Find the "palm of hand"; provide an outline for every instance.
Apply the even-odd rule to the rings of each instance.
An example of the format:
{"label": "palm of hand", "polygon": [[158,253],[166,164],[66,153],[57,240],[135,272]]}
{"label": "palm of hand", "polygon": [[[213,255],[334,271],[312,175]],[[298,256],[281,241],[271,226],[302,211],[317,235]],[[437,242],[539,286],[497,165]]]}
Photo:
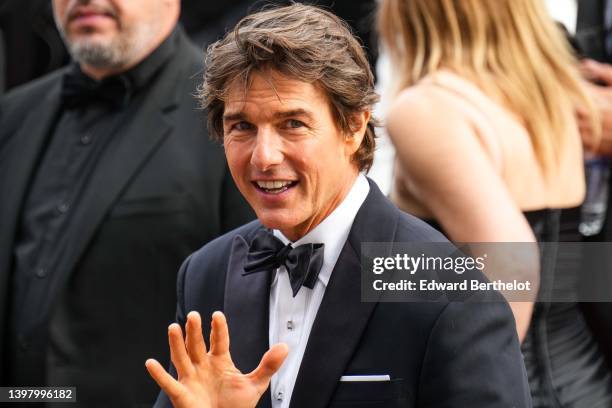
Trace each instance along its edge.
{"label": "palm of hand", "polygon": [[261,393],[248,376],[243,374],[236,368],[231,360],[225,356],[216,356],[210,355],[206,362],[194,367],[194,372],[179,381],[189,392],[185,393],[185,406],[207,406],[221,408],[250,408],[256,405],[260,397]]}
{"label": "palm of hand", "polygon": [[264,355],[258,367],[250,373],[242,374],[234,365],[229,350],[229,335],[226,320],[222,313],[216,312],[213,316],[210,343],[212,348],[208,352],[202,336],[201,321],[198,312],[192,312],[188,315],[186,327],[187,335],[184,343],[180,326],[176,324],[171,325],[168,332],[172,361],[178,373],[178,381],[168,374],[162,366],[154,360],[148,360],[146,366],[153,378],[167,394],[175,407],[180,408],[251,408],[255,406],[267,388],[273,374],[279,369],[287,354],[287,345],[275,345]]}

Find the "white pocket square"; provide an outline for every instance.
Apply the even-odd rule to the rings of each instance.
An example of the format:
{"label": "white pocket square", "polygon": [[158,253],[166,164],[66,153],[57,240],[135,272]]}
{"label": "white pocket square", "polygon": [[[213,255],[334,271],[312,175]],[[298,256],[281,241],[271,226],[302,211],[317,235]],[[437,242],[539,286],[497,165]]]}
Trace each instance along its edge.
{"label": "white pocket square", "polygon": [[390,381],[390,375],[345,375],[340,378],[340,382],[375,382]]}

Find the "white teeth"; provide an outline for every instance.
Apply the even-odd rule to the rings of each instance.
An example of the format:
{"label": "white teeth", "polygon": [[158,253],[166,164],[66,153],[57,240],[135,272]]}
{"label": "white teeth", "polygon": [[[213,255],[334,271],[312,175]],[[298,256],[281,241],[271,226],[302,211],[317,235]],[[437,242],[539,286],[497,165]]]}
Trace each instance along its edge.
{"label": "white teeth", "polygon": [[268,189],[280,189],[285,187],[291,184],[291,181],[283,181],[276,180],[272,181],[257,181],[257,185],[261,188]]}

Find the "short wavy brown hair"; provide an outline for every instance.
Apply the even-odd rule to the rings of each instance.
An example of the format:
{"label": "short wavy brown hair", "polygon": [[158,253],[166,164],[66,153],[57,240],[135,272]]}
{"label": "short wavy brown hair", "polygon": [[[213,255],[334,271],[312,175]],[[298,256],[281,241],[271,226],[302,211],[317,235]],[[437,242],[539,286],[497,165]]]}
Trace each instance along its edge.
{"label": "short wavy brown hair", "polygon": [[[212,137],[218,140],[223,140],[223,124],[224,98],[228,89],[236,79],[242,79],[246,85],[252,72],[263,72],[267,70],[319,86],[326,94],[339,129],[347,133],[355,133],[355,113],[371,110],[378,97],[374,89],[374,78],[360,42],[353,36],[349,27],[339,18],[330,12],[314,6],[301,4],[293,4],[288,6],[265,9],[244,18],[221,40],[209,46],[206,55],[206,68],[203,84],[199,87],[197,95],[203,108],[207,110],[208,129]],[[368,171],[372,164],[375,147],[375,128],[378,122],[372,117],[368,123],[364,138],[353,158],[360,170]]]}

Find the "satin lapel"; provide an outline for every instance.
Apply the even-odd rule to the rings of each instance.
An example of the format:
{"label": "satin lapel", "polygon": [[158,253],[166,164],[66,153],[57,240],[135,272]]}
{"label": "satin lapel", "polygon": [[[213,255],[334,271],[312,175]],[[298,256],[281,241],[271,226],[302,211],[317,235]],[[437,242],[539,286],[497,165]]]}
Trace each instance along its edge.
{"label": "satin lapel", "polygon": [[[174,126],[170,117],[177,107],[177,94],[187,90],[171,88],[186,82],[179,77],[180,69],[167,69],[161,76],[155,79],[156,83],[143,98],[143,102],[137,106],[133,104],[127,109],[133,109],[126,114],[132,118],[118,130],[102,156],[81,198],[79,205],[75,209],[74,219],[66,233],[72,237],[72,243],[58,268],[59,271],[71,271],[90,242],[99,226],[111,208],[132,179],[163,142],[171,133]],[[178,54],[172,58],[179,58]]]}
{"label": "satin lapel", "polygon": [[382,194],[370,180],[370,192],[355,219],[348,239],[341,253],[331,276],[313,326],[300,368],[292,396],[290,408],[322,408],[328,406],[341,376],[345,374],[345,369],[357,347],[370,317],[376,306],[377,302],[361,303],[361,266],[360,255],[362,242],[390,242],[394,240],[399,212]]}
{"label": "satin lapel", "polygon": [[[227,318],[231,342],[230,346],[232,358],[236,366],[245,374],[257,367],[262,356],[269,349],[269,297],[272,274],[263,272],[243,276],[243,267],[248,250],[249,237],[236,236],[233,243],[228,266],[224,299],[224,312]],[[269,388],[259,401],[258,408],[271,407],[271,402]]]}

